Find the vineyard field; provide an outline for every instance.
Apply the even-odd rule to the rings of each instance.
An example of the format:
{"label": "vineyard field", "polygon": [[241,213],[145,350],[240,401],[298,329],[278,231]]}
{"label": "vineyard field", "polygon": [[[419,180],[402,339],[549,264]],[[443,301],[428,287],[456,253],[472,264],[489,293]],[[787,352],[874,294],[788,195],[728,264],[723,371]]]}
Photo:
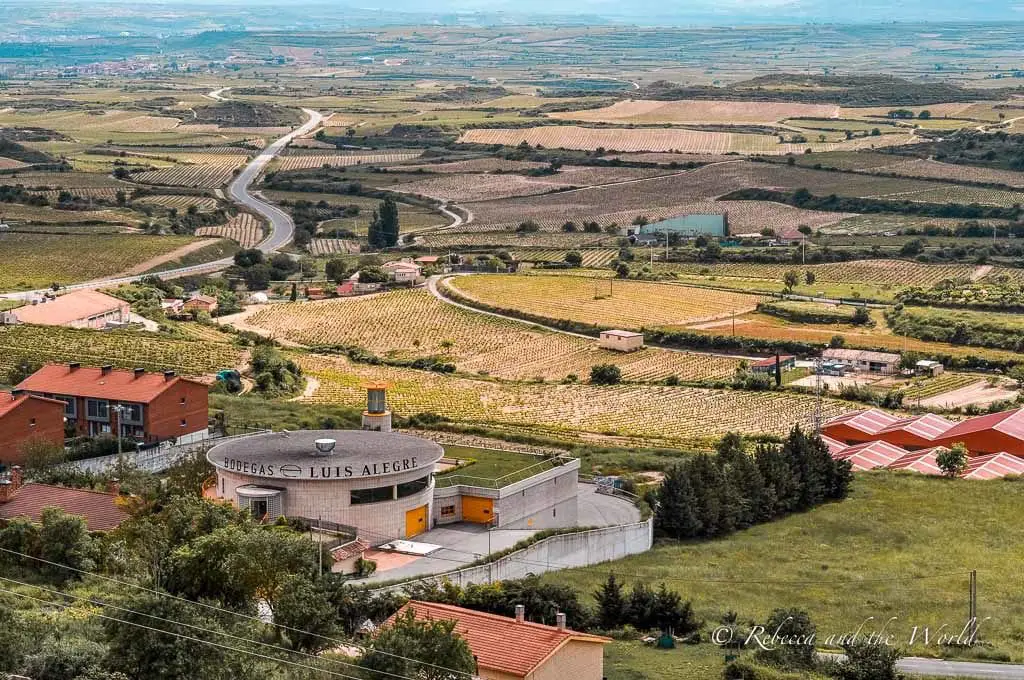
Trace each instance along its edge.
{"label": "vineyard field", "polygon": [[1024,188],[1024,173],[943,162],[927,159],[914,159],[874,167],[869,172],[885,174],[893,174],[910,177],[933,178],[960,181],[999,184],[1017,188]]}
{"label": "vineyard field", "polygon": [[359,165],[374,165],[396,163],[416,159],[422,154],[418,152],[410,153],[397,153],[369,154],[357,154],[303,155],[292,155],[284,156],[274,161],[276,168],[281,171],[288,171],[305,169],[318,168],[328,165],[332,167],[343,167]]}
{"label": "vineyard field", "polygon": [[859,283],[896,286],[932,286],[943,280],[969,280],[977,270],[976,265],[958,264],[925,264],[901,260],[888,260],[880,259],[801,266],[785,264],[736,263],[655,263],[655,269],[659,271],[676,271],[681,273],[743,278],[781,280],[786,272],[795,269],[801,272],[813,272],[818,282]]}
{"label": "vineyard field", "polygon": [[13,159],[4,157],[0,157],[0,170],[14,170],[30,166],[29,164]]}
{"label": "vineyard field", "polygon": [[624,100],[603,108],[548,114],[553,118],[586,122],[675,124],[698,123],[727,124],[771,124],[791,117],[825,118],[837,118],[839,113],[839,106],[823,104],[697,100],[660,101],[648,100]]}
{"label": "vineyard field", "polygon": [[363,347],[380,355],[401,359],[411,359],[424,356],[442,356],[463,372],[480,373],[511,380],[562,380],[572,373],[586,381],[591,366],[602,363],[619,364],[627,381],[656,381],[673,374],[683,380],[728,379],[739,364],[739,360],[650,348],[629,354],[598,349],[596,341],[528,326],[520,322],[495,318],[448,305],[422,290],[399,290],[368,298],[339,299],[290,305],[270,305],[246,320],[246,324],[269,332],[275,337],[306,345],[348,344]]}
{"label": "vineyard field", "polygon": [[243,248],[251,248],[257,245],[263,238],[263,227],[261,221],[252,214],[242,212],[231,218],[226,224],[209,227],[201,227],[195,231],[196,236],[226,238],[235,241]]}
{"label": "vineyard field", "polygon": [[173,251],[192,242],[194,238],[187,236],[110,235],[88,235],[78,236],[39,234],[10,233],[0,236],[0,248],[3,254],[3,264],[0,268],[0,291],[46,288],[55,282],[68,284],[95,279],[119,273],[139,263]]}
{"label": "vineyard field", "polygon": [[703,289],[676,285],[630,281],[608,280],[599,283],[591,279],[566,276],[530,276],[472,275],[446,281],[448,286],[471,298],[500,308],[513,309],[551,319],[564,319],[604,328],[617,327],[636,329],[646,327],[683,325],[723,318],[753,310],[762,297],[755,295]]}
{"label": "vineyard field", "polygon": [[174,370],[184,375],[202,375],[238,365],[242,359],[241,351],[231,344],[169,338],[152,333],[119,330],[111,331],[98,331],[60,327],[19,325],[0,327],[0,373],[7,373],[22,357],[42,362],[80,361],[90,365],[112,364],[125,369],[141,367],[151,371]]}
{"label": "vineyard field", "polygon": [[198,188],[216,188],[227,184],[233,176],[236,165],[230,164],[210,165],[178,166],[161,170],[138,173],[132,175],[132,180],[138,183],[168,186],[178,186]]}
{"label": "vineyard field", "polygon": [[567,249],[575,249],[585,247],[614,246],[618,237],[587,233],[537,232],[527,234],[514,232],[510,230],[466,232],[439,231],[420,235],[416,237],[418,243],[425,247],[442,248],[465,246],[472,247],[488,246],[521,248],[528,247]]}
{"label": "vineyard field", "polygon": [[[563,263],[569,250],[534,249],[532,250],[518,250],[511,253],[515,260],[523,262],[550,263]],[[579,251],[582,256],[582,267],[605,267],[618,256],[618,251],[613,249],[588,249]]]}
{"label": "vineyard field", "polygon": [[[784,436],[795,423],[809,425],[813,419],[815,400],[811,395],[626,384],[610,387],[588,385],[510,384],[434,375],[408,369],[358,365],[341,359],[312,356],[299,358],[304,370],[319,381],[320,387],[309,401],[360,406],[365,402],[365,380],[383,380],[389,382],[389,404],[400,416],[432,411],[461,422],[535,430],[578,439],[581,433],[635,438],[649,443],[679,446],[710,446],[713,440],[731,430],[750,435]],[[825,398],[822,409],[826,418],[851,410],[847,403]]]}
{"label": "vineyard field", "polygon": [[138,199],[135,203],[155,205],[167,208],[175,208],[184,213],[191,206],[195,205],[199,211],[207,212],[215,210],[218,204],[214,198],[200,196],[180,195],[158,195],[154,196],[149,196]]}
{"label": "vineyard field", "polygon": [[312,240],[309,246],[309,252],[315,256],[327,256],[335,254],[357,254],[361,251],[358,241],[344,239],[317,238]]}

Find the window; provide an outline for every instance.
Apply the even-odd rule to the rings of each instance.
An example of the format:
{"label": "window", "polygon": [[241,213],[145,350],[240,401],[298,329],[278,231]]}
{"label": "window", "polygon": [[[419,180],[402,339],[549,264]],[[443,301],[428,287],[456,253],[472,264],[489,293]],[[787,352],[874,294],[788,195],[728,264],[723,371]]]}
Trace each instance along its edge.
{"label": "window", "polygon": [[31,427],[35,427],[36,425],[36,418],[31,418],[30,421],[29,426]]}
{"label": "window", "polygon": [[182,396],[180,400],[180,405],[185,406],[186,404],[186,397]]}
{"label": "window", "polygon": [[187,426],[187,422],[186,419],[181,419],[180,424],[181,427],[183,428]]}
{"label": "window", "polygon": [[87,409],[87,417],[91,419],[105,420],[109,420],[109,403],[105,400],[89,399],[86,401]]}
{"label": "window", "polygon": [[350,504],[357,505],[389,501],[394,499],[394,486],[387,486],[381,487],[365,489],[355,489],[351,491]]}
{"label": "window", "polygon": [[250,501],[250,509],[253,517],[258,520],[262,519],[268,515],[269,508],[268,499],[254,499]]}
{"label": "window", "polygon": [[143,421],[143,408],[141,404],[122,404],[123,409],[120,414],[122,422],[128,423],[141,424]]}
{"label": "window", "polygon": [[65,403],[64,414],[66,417],[73,418],[76,416],[77,409],[76,408],[76,399],[73,397],[55,397]]}
{"label": "window", "polygon": [[453,518],[455,515],[455,507],[456,506],[452,505],[441,506],[440,513],[441,518]]}
{"label": "window", "polygon": [[397,498],[404,498],[413,495],[422,491],[429,486],[430,479],[430,475],[408,482],[403,483],[398,485],[397,490]]}

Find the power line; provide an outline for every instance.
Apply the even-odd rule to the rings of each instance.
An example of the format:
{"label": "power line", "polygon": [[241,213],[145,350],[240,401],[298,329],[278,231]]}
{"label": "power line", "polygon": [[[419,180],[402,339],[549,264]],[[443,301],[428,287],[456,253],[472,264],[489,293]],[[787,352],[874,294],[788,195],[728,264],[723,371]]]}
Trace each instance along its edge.
{"label": "power line", "polygon": [[[360,666],[329,657],[322,657],[298,650],[292,650],[284,647],[221,631],[214,630],[176,620],[126,608],[90,598],[71,594],[37,585],[23,582],[0,576],[0,580],[26,587],[38,589],[59,596],[87,602],[91,604],[157,620],[233,639],[241,642],[252,643],[279,651],[308,657],[317,660],[324,660],[354,668],[361,668]],[[404,680],[414,680],[406,676],[400,675],[381,670],[375,670],[374,672]],[[351,680],[361,680],[356,677]]]}
{"label": "power line", "polygon": [[[265,623],[261,618],[222,608],[206,603],[192,600],[161,591],[96,573],[84,570],[5,548],[0,547],[0,552],[11,554],[76,573],[86,575],[160,596],[165,597],[210,610],[231,615],[243,619]],[[375,653],[416,663],[462,676],[472,677],[472,673],[457,670],[404,656],[378,650],[372,650],[355,642],[340,639],[311,632],[285,625],[275,623],[274,625],[284,630],[295,632],[331,642],[337,645],[347,645],[365,652],[373,651]]]}

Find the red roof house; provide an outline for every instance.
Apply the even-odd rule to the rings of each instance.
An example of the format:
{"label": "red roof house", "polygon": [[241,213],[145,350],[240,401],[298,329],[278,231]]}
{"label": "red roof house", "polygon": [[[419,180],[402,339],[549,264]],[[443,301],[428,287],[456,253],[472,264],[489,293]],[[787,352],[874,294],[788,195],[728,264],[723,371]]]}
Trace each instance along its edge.
{"label": "red roof house", "polygon": [[1024,475],[1024,459],[1002,452],[994,454],[969,457],[967,468],[961,476],[965,479],[974,479],[985,480],[1001,478],[1011,475]]}
{"label": "red roof house", "polygon": [[872,407],[872,409],[853,411],[834,418],[826,423],[822,428],[822,433],[834,439],[851,444],[863,443],[875,440],[878,432],[900,420],[896,416]]}
{"label": "red roof house", "polygon": [[10,392],[0,392],[0,464],[13,465],[22,463],[22,447],[31,440],[41,440],[63,447],[64,439],[64,402],[18,391]]}
{"label": "red roof house", "polygon": [[858,471],[872,470],[886,467],[905,456],[907,451],[891,444],[881,441],[875,441],[848,447],[833,456],[836,460],[849,460],[853,470]]}
{"label": "red roof house", "polygon": [[550,626],[525,621],[522,610],[513,618],[475,611],[451,605],[414,601],[405,605],[388,623],[411,609],[417,619],[450,620],[455,622],[455,632],[467,642],[478,664],[478,677],[490,680],[507,680],[512,677],[533,680],[556,678],[563,680],[603,680],[603,645],[611,641],[610,638],[577,632],[561,626]]}
{"label": "red roof house", "polygon": [[128,513],[116,504],[118,494],[34,483],[21,484],[20,468],[15,467],[8,479],[0,480],[0,521],[24,517],[36,522],[40,521],[43,509],[50,506],[58,507],[68,514],[82,516],[89,531],[108,531],[115,528],[128,517]]}
{"label": "red roof house", "polygon": [[1004,452],[1024,457],[1024,409],[1018,408],[1012,410],[970,418],[957,424],[942,434],[934,443],[938,445],[951,446],[956,443],[963,443],[973,455]]}
{"label": "red roof house", "polygon": [[881,440],[909,449],[920,449],[934,446],[935,441],[957,424],[952,421],[934,414],[926,414],[897,421],[877,432],[876,437]]}
{"label": "red roof house", "polygon": [[[208,425],[208,387],[203,383],[178,376],[173,371],[150,373],[142,369],[124,370],[111,367],[84,367],[77,363],[47,365],[20,383],[17,389],[65,402],[64,416],[81,434],[91,436],[119,431],[121,435],[150,443],[206,432]],[[119,415],[117,407],[123,407]]]}

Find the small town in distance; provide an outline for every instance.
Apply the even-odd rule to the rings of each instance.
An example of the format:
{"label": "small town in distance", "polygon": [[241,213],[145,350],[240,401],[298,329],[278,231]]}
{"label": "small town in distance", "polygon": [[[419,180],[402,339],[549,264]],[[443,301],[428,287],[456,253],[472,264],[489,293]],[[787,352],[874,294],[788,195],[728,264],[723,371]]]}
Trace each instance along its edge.
{"label": "small town in distance", "polygon": [[158,8],[95,0],[51,4],[9,0],[0,21],[0,680],[318,680],[855,680],[1024,678],[1019,514],[1024,476],[1024,75],[1016,11],[993,2],[841,6],[831,2],[635,5],[429,3],[378,9],[258,0],[242,5],[173,1]]}

